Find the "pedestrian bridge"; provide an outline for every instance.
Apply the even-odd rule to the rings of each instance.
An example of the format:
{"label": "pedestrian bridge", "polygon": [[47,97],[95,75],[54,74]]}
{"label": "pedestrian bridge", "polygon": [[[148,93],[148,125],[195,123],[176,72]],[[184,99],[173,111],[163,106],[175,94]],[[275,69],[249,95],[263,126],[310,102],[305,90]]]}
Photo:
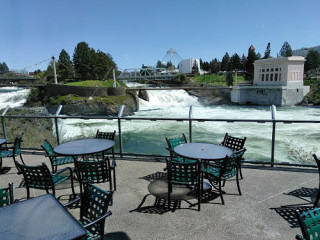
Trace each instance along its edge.
{"label": "pedestrian bridge", "polygon": [[177,75],[172,73],[165,68],[132,68],[130,69],[126,69],[121,72],[121,73],[117,78],[117,80],[128,81],[142,81],[147,80],[145,81],[164,80],[172,80]]}

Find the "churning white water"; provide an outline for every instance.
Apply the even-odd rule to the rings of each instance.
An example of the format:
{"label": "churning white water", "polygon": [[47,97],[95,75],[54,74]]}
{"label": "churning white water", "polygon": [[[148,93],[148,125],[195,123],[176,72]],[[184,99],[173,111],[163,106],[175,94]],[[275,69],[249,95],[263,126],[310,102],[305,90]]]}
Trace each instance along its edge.
{"label": "churning white water", "polygon": [[[203,142],[220,143],[225,133],[240,137],[247,137],[246,148],[246,159],[256,161],[270,161],[271,149],[272,123],[236,122],[227,122],[220,119],[240,119],[271,120],[270,106],[246,106],[228,105],[206,106],[201,105],[197,97],[191,96],[184,90],[173,90],[169,91],[159,90],[148,91],[150,102],[139,99],[140,109],[133,117],[140,118],[189,118],[190,105],[192,108],[192,116],[196,119],[214,119],[222,121],[192,122],[192,142]],[[123,152],[167,155],[165,137],[179,136],[184,132],[189,139],[189,121],[179,121],[121,120]],[[299,158],[311,157],[311,153],[319,151],[318,143],[320,139],[320,123],[307,124],[301,123],[288,124],[276,123],[275,162],[297,162]],[[60,119],[59,124],[59,131],[62,141],[66,141],[76,137],[93,137],[97,129],[104,131],[118,131],[118,120],[92,120],[70,119]],[[276,120],[320,120],[320,108],[296,106],[294,107],[277,107]],[[22,105],[28,92],[20,89],[13,90],[9,92],[0,92],[0,108],[9,105],[13,107]]]}
{"label": "churning white water", "polygon": [[8,104],[11,108],[23,106],[23,105],[26,101],[28,95],[30,91],[29,89],[26,89],[14,87],[4,87],[0,88],[0,109],[6,108]]}

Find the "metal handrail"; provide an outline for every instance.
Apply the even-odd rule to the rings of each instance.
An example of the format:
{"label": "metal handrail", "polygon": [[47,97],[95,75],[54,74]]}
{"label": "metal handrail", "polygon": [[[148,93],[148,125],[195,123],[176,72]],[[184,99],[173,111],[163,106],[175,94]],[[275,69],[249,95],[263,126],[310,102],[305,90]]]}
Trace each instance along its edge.
{"label": "metal handrail", "polygon": [[[155,155],[128,153],[123,152],[122,136],[121,121],[130,121],[134,120],[145,121],[177,121],[188,122],[189,128],[189,141],[192,142],[192,122],[222,122],[233,123],[237,122],[256,123],[272,123],[272,133],[271,154],[271,158],[270,162],[247,161],[245,162],[260,164],[270,164],[272,168],[276,165],[283,165],[298,166],[315,167],[315,165],[300,164],[290,163],[275,163],[274,160],[276,125],[278,123],[288,124],[297,123],[320,123],[320,120],[290,120],[276,119],[276,108],[274,105],[270,106],[271,119],[219,119],[197,118],[193,118],[193,110],[191,105],[189,111],[189,116],[186,118],[170,118],[148,117],[141,117],[123,116],[124,105],[120,106],[117,116],[64,116],[60,115],[63,106],[61,104],[57,110],[55,114],[50,116],[32,116],[24,115],[26,116],[16,115],[6,115],[9,108],[9,105],[5,108],[1,116],[2,126],[5,139],[6,137],[6,127],[4,121],[5,118],[20,118],[43,119],[55,119],[55,128],[57,139],[57,143],[60,144],[60,137],[58,123],[58,119],[83,119],[85,120],[94,119],[117,120],[118,124],[119,146],[119,153],[118,153],[120,157],[131,155],[132,156],[151,156],[163,158],[168,156]],[[31,149],[36,149],[34,148],[28,148]]]}

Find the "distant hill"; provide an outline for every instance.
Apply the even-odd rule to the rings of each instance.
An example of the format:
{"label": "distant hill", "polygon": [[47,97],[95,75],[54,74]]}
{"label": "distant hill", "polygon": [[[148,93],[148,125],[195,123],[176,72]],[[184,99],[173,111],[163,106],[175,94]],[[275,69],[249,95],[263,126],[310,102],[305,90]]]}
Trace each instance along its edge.
{"label": "distant hill", "polygon": [[310,50],[314,50],[318,52],[319,54],[320,52],[320,46],[317,46],[313,47],[308,47],[307,49],[307,47],[291,51],[293,52],[293,56],[301,56],[306,57],[306,56]]}

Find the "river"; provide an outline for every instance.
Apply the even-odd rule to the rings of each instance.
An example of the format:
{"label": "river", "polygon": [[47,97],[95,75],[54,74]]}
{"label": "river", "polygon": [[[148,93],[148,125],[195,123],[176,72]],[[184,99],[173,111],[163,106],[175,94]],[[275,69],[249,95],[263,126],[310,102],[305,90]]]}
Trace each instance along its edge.
{"label": "river", "polygon": [[[158,90],[148,91],[150,101],[148,102],[140,99],[140,110],[133,116],[150,118],[154,117],[165,118],[188,118],[190,105],[192,106],[193,118],[219,119],[271,119],[270,106],[247,106],[229,105],[203,106],[195,96],[190,96],[185,90],[174,90],[170,91]],[[194,142],[203,142],[220,143],[226,131],[231,135],[242,137],[247,136],[246,149],[246,159],[256,161],[270,161],[271,147],[272,123],[238,123],[216,122],[193,122],[192,138]],[[167,121],[122,121],[123,147],[123,152],[153,154],[167,154],[165,137],[171,137],[178,136],[184,133],[188,136],[189,122]],[[313,164],[311,153],[319,152],[318,144],[320,140],[320,124],[287,124],[277,123],[276,129],[275,162],[295,162],[303,158],[309,158]],[[59,121],[61,141],[66,141],[76,137],[93,137],[97,129],[104,131],[118,131],[118,120],[96,120],[62,119]],[[320,120],[320,107],[291,106],[293,107],[277,107],[276,119],[283,120]],[[9,105],[13,107],[18,107],[23,105],[30,90],[18,88],[0,88],[0,110]]]}

